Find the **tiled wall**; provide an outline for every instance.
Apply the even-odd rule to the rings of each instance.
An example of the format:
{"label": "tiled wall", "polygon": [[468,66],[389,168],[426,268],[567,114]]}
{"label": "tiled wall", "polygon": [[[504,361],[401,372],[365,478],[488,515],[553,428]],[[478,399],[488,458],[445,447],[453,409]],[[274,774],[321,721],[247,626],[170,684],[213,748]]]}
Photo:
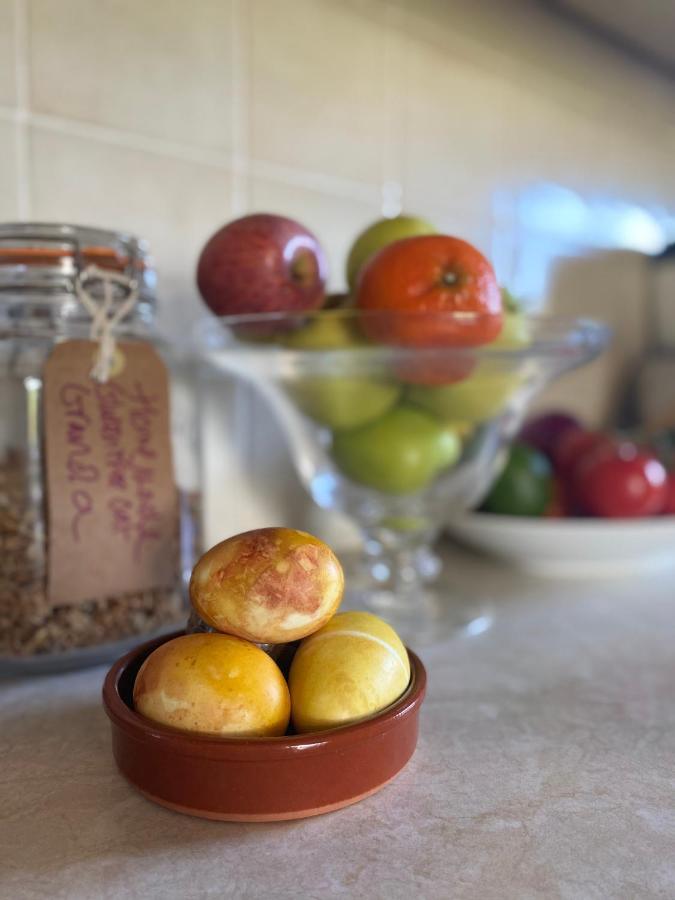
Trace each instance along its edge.
{"label": "tiled wall", "polygon": [[[341,287],[343,256],[354,232],[385,210],[395,211],[399,204],[477,242],[489,253],[496,231],[511,227],[502,204],[497,222],[493,197],[498,189],[513,193],[535,180],[553,180],[583,192],[604,192],[642,203],[675,207],[675,86],[656,74],[632,63],[561,22],[534,0],[195,0],[57,0],[0,0],[0,218],[79,221],[133,230],[151,241],[161,276],[164,325],[177,335],[200,309],[193,287],[193,267],[200,244],[222,222],[251,208],[293,214],[317,232],[329,251],[333,287]],[[289,515],[284,504],[294,492],[286,458],[281,448],[261,463],[255,502],[240,504],[242,524]],[[211,514],[213,530],[225,521]]]}

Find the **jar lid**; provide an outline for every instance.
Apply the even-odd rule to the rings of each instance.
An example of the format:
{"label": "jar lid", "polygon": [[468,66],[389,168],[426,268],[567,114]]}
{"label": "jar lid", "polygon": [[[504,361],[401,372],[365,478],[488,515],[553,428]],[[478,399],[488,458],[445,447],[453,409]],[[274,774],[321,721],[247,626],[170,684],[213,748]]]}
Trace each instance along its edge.
{"label": "jar lid", "polygon": [[[13,312],[47,302],[50,306],[59,305],[61,314],[71,316],[81,313],[82,309],[76,295],[76,284],[88,266],[94,265],[124,275],[138,290],[140,313],[153,311],[155,301],[156,276],[145,242],[129,234],[90,227],[55,223],[0,223],[0,304],[6,305],[8,296]],[[123,289],[118,287],[121,300],[125,294]],[[96,293],[96,284],[87,286]]]}

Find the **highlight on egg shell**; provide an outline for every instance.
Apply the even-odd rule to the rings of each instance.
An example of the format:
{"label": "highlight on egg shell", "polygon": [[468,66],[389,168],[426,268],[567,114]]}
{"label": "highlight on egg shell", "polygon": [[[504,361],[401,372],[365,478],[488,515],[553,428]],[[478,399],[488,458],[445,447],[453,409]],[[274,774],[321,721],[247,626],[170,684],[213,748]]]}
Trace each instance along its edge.
{"label": "highlight on egg shell", "polygon": [[251,643],[230,635],[206,633],[185,635],[173,639],[155,649],[143,663],[136,678],[133,693],[134,707],[138,713],[155,722],[185,731],[232,737],[263,737],[283,735],[287,730],[290,714],[290,697],[286,682],[279,668],[269,655]]}
{"label": "highlight on egg shell", "polygon": [[234,536],[216,545],[201,557],[194,568],[190,584],[190,598],[195,611],[212,628],[256,642],[269,643],[284,643],[301,639],[324,625],[339,607],[344,589],[344,576],[341,565],[332,550],[317,538],[304,532],[285,528],[263,528]]}
{"label": "highlight on egg shell", "polygon": [[407,688],[410,680],[410,663],[406,649],[397,634],[387,623],[369,612],[345,612],[336,615],[322,628],[301,642],[291,665],[289,677],[293,725],[298,732],[320,731],[355,722],[379,712],[398,699]]}

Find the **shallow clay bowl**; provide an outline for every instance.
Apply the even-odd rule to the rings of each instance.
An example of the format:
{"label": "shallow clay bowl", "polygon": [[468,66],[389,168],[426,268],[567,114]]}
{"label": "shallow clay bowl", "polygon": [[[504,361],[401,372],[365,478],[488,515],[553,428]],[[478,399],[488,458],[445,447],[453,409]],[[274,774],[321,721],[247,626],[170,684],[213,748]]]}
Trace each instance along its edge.
{"label": "shallow clay bowl", "polygon": [[133,682],[143,661],[156,647],[178,635],[174,634],[149,641],[119,659],[110,670],[103,685],[103,704],[111,721],[113,752],[118,768],[125,778],[148,799],[174,810],[204,818],[237,821],[268,821],[300,818],[325,813],[356,802],[378,791],[394,778],[410,759],[417,743],[419,711],[425,694],[426,672],[419,658],[410,651],[411,681],[405,693],[391,706],[374,716],[354,724],[327,731],[272,738],[226,738],[185,733],[152,722],[132,710]]}

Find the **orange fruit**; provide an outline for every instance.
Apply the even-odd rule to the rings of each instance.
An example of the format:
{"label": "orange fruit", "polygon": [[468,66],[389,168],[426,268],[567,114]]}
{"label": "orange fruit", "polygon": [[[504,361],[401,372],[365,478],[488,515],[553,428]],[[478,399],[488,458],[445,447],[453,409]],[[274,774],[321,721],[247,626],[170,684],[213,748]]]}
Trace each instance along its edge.
{"label": "orange fruit", "polygon": [[361,325],[369,338],[385,343],[424,347],[435,346],[476,346],[491,342],[501,332],[503,313],[501,292],[492,266],[482,253],[470,244],[458,238],[444,235],[427,235],[403,239],[386,246],[367,263],[360,276],[357,292],[357,306],[365,312]]}

